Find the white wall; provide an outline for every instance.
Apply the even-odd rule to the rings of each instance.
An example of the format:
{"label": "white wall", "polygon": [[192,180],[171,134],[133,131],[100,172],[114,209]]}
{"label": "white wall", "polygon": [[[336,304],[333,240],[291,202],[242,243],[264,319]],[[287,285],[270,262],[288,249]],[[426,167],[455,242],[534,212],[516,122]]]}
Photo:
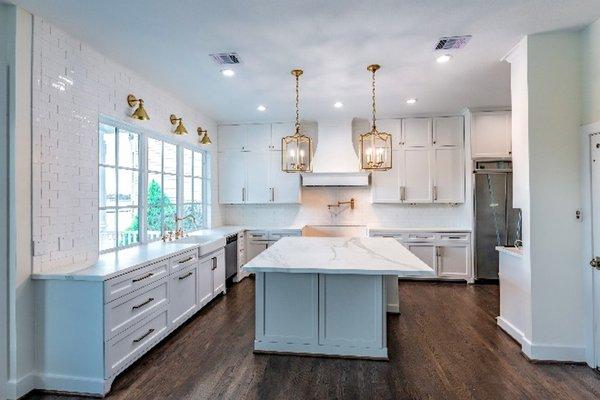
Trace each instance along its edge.
{"label": "white wall", "polygon": [[582,95],[583,99],[582,108],[582,124],[588,124],[600,121],[600,19],[582,31],[581,51],[582,57]]}
{"label": "white wall", "polygon": [[[34,16],[33,67],[33,193],[33,238],[36,242],[36,255],[34,259],[34,271],[44,271],[63,266],[92,264],[98,257],[98,115],[105,115],[182,142],[197,143],[196,127],[203,126],[215,138],[217,132],[216,122],[132,71],[97,52],[86,44],[55,27],[40,17]],[[125,101],[129,92],[144,99],[146,109],[151,119],[147,121],[138,121],[129,117],[131,110]],[[171,113],[181,116],[190,134],[182,138],[170,133],[173,128],[168,119]],[[212,197],[217,198],[216,157],[212,157],[213,176]],[[219,206],[212,207],[211,220],[212,225],[220,225]],[[207,148],[212,152],[217,146],[212,145]]]}
{"label": "white wall", "polygon": [[581,226],[574,213],[581,207],[580,185],[580,152],[578,136],[581,112],[581,53],[579,32],[557,32],[532,35],[519,44],[509,58],[512,63],[513,131],[513,150],[515,177],[516,206],[522,208],[523,216],[524,255],[523,262],[524,281],[530,280],[529,304],[525,300],[524,307],[530,307],[531,325],[525,327],[526,344],[522,349],[531,359],[585,361],[583,301],[581,283],[581,270],[584,266],[581,256]]}
{"label": "white wall", "polygon": [[[239,225],[261,227],[273,227],[302,226],[312,224],[338,224],[367,225],[373,227],[432,228],[456,228],[471,229],[472,216],[471,175],[471,166],[469,161],[466,168],[466,188],[465,203],[459,205],[431,204],[406,205],[392,204],[371,204],[371,187],[357,188],[317,187],[302,187],[302,204],[294,205],[221,205],[224,223],[230,225]],[[356,199],[356,208],[352,210],[345,208],[341,210],[327,208],[327,204],[333,204],[351,199]],[[352,137],[356,141],[364,125],[359,122],[353,125]],[[317,128],[313,128],[306,133],[317,138],[317,152],[319,147]],[[470,161],[470,146],[466,146],[465,157]],[[470,142],[470,131],[466,129],[465,144]]]}

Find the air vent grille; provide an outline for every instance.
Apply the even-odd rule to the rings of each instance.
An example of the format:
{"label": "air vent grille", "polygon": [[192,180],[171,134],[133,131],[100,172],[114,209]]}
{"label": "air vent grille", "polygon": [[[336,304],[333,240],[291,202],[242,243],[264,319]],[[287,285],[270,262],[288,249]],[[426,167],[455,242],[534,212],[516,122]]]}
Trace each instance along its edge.
{"label": "air vent grille", "polygon": [[441,50],[460,49],[465,47],[471,39],[471,35],[464,35],[462,36],[457,36],[443,37],[437,42],[435,46],[435,50]]}
{"label": "air vent grille", "polygon": [[217,53],[209,54],[213,61],[219,65],[228,65],[239,64],[242,62],[241,61],[238,54],[234,52],[226,52],[224,53]]}

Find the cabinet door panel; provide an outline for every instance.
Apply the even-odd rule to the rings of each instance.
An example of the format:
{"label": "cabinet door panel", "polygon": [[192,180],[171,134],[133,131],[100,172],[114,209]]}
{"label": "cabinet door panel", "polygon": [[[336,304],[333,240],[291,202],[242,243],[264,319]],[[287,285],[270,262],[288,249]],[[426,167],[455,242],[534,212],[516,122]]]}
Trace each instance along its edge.
{"label": "cabinet door panel", "polygon": [[246,180],[246,171],[244,159],[244,153],[240,152],[228,152],[224,153],[219,153],[218,157],[219,193],[219,202],[222,204],[239,204],[243,203],[243,192]]}
{"label": "cabinet door panel", "polygon": [[430,153],[429,149],[418,149],[414,148],[404,150],[404,166],[403,171],[405,191],[405,202],[414,203],[423,203],[432,202],[432,193],[431,170]]}
{"label": "cabinet door panel", "polygon": [[213,275],[212,270],[213,264],[212,257],[207,259],[202,259],[198,264],[198,271],[197,275],[198,279],[198,302],[200,307],[201,307],[208,303],[213,297]]}
{"label": "cabinet door panel", "polygon": [[372,203],[397,203],[402,200],[401,177],[400,172],[402,171],[403,157],[404,153],[399,150],[392,150],[392,169],[385,171],[374,171],[372,174]]}
{"label": "cabinet door panel", "polygon": [[270,202],[271,194],[269,182],[269,160],[270,156],[269,152],[262,152],[258,153],[254,152],[244,153],[246,159],[246,163],[245,167],[247,176],[246,185],[245,202],[253,204],[265,204]]}
{"label": "cabinet door panel", "polygon": [[434,118],[433,123],[433,145],[438,147],[443,146],[462,146],[463,140],[463,134],[464,130],[463,125],[463,116],[454,116],[452,117],[442,117]]}
{"label": "cabinet door panel", "polygon": [[255,152],[264,152],[270,150],[271,144],[271,124],[257,124],[253,125],[246,125],[246,135],[247,141],[244,150]]}
{"label": "cabinet door panel", "polygon": [[435,187],[434,196],[434,202],[441,203],[460,203],[464,202],[464,162],[461,148],[438,148],[434,150],[435,158],[435,172],[434,183]]}
{"label": "cabinet door panel", "polygon": [[282,150],[282,141],[283,137],[289,136],[294,133],[294,123],[273,123],[272,125],[271,148],[271,150]]}
{"label": "cabinet door panel", "polygon": [[225,291],[226,272],[225,269],[225,259],[224,252],[220,252],[214,257],[213,274],[213,297],[220,293]]}
{"label": "cabinet door panel", "polygon": [[402,141],[401,128],[401,119],[382,119],[377,121],[377,127],[379,132],[384,132],[388,133],[392,135],[392,149],[396,149],[400,147],[400,142]]}
{"label": "cabinet door panel", "polygon": [[286,173],[281,170],[281,151],[272,151],[270,154],[269,168],[270,170],[269,174],[270,200],[271,203],[283,203],[285,204],[300,203],[300,174],[296,173]]}
{"label": "cabinet door panel", "polygon": [[469,265],[469,246],[465,245],[456,245],[452,246],[449,245],[445,246],[437,246],[438,275],[442,277],[459,278],[463,278],[468,275]]}
{"label": "cabinet door panel", "polygon": [[220,152],[227,151],[242,151],[246,145],[246,131],[245,126],[241,125],[221,125],[218,129],[218,149]]}
{"label": "cabinet door panel", "polygon": [[500,157],[507,158],[511,156],[511,116],[510,112],[483,112],[479,113],[474,113],[472,117],[472,158],[495,157]]}
{"label": "cabinet door panel", "polygon": [[433,269],[436,270],[435,260],[436,256],[436,249],[435,245],[431,244],[405,244],[409,251],[419,258],[423,262]]}
{"label": "cabinet door panel", "polygon": [[194,265],[172,274],[170,283],[171,285],[171,300],[169,304],[169,322],[172,328],[181,324],[195,312],[199,306],[199,281],[197,276],[198,268],[198,263]]}
{"label": "cabinet door panel", "polygon": [[257,242],[249,241],[246,252],[246,258],[248,262],[250,261],[259,254],[266,249],[268,245],[266,241],[259,241]]}
{"label": "cabinet door panel", "polygon": [[402,141],[405,147],[427,147],[431,145],[432,125],[432,118],[404,118],[402,121]]}

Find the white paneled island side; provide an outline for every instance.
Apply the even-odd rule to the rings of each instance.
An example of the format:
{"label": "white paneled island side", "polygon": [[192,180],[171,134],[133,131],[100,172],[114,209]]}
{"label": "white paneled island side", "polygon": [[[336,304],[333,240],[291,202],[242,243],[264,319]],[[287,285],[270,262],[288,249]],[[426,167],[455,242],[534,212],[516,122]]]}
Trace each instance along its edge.
{"label": "white paneled island side", "polygon": [[280,240],[245,265],[245,270],[256,273],[256,299],[255,352],[270,352],[381,359],[388,359],[386,333],[386,312],[399,312],[397,277],[434,277],[434,271],[393,238],[290,237]]}

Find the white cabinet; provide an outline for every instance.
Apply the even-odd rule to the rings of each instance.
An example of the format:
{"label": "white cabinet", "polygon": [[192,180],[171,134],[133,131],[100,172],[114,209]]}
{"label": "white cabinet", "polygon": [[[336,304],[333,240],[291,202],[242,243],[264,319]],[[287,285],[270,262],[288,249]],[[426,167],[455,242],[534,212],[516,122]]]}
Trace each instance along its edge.
{"label": "white cabinet", "polygon": [[427,147],[431,146],[432,128],[432,118],[404,118],[402,121],[402,140],[401,144],[405,147]]}
{"label": "white cabinet", "polygon": [[271,144],[270,150],[282,150],[282,140],[284,137],[292,135],[295,131],[295,123],[274,123],[271,125],[272,129]]}
{"label": "white cabinet", "polygon": [[434,156],[434,166],[433,171],[435,172],[434,179],[433,201],[437,203],[460,203],[464,202],[464,167],[465,163],[462,148],[456,147],[441,147],[433,150]]}
{"label": "white cabinet", "polygon": [[200,260],[198,264],[198,291],[199,303],[200,307],[201,307],[208,303],[213,297],[213,270],[214,262],[212,257],[208,257]]}
{"label": "white cabinet", "polygon": [[245,161],[245,166],[243,171],[239,171],[239,173],[246,173],[246,178],[244,200],[245,203],[254,204],[261,204],[270,203],[271,195],[269,180],[269,173],[270,169],[269,164],[270,160],[270,156],[269,152],[250,152],[243,154]]}
{"label": "white cabinet", "polygon": [[244,125],[222,125],[218,127],[218,148],[220,152],[227,151],[241,151],[245,150],[246,144],[246,129]]}
{"label": "white cabinet", "polygon": [[466,244],[447,244],[437,246],[437,272],[439,277],[454,278],[464,278],[468,276],[470,263],[470,247]]}
{"label": "white cabinet", "polygon": [[379,132],[384,132],[388,133],[392,135],[392,149],[400,148],[400,144],[402,141],[401,119],[382,119],[377,121],[377,127]]}
{"label": "white cabinet", "polygon": [[408,203],[428,203],[432,202],[432,188],[430,150],[427,148],[412,148],[404,150],[404,160],[403,171],[404,201]]}
{"label": "white cabinet", "polygon": [[225,292],[226,277],[225,264],[225,258],[224,251],[218,251],[212,258],[213,265],[212,267],[213,297]]}
{"label": "white cabinet", "polygon": [[436,246],[433,244],[411,243],[406,244],[407,249],[435,271],[436,267]]}
{"label": "white cabinet", "polygon": [[271,124],[253,124],[251,125],[246,125],[246,144],[244,150],[253,152],[257,152],[268,151],[271,147]]}
{"label": "white cabinet", "polygon": [[198,264],[196,263],[171,275],[170,284],[170,292],[178,295],[172,297],[169,306],[169,323],[174,327],[179,325],[192,315],[199,307],[199,293],[198,288],[199,282],[197,277],[198,269]]}
{"label": "white cabinet", "polygon": [[402,179],[401,174],[404,170],[403,166],[404,162],[404,152],[400,150],[392,150],[392,169],[385,171],[378,171],[372,174],[372,199],[373,203],[396,203],[403,200],[403,196]]}
{"label": "white cabinet", "polygon": [[433,119],[433,145],[439,147],[451,146],[462,147],[463,145],[464,129],[464,120],[462,116],[451,116],[449,117],[437,117]]}
{"label": "white cabinet", "polygon": [[246,181],[246,170],[245,153],[239,152],[218,153],[218,169],[219,179],[218,183],[219,195],[219,202],[223,204],[239,204],[244,203],[246,195],[245,191]]}
{"label": "white cabinet", "polygon": [[250,261],[259,254],[263,251],[267,249],[268,245],[268,241],[254,241],[250,239],[248,242],[247,247],[247,261]]}
{"label": "white cabinet", "polygon": [[512,153],[511,142],[511,115],[510,111],[496,111],[494,112],[477,112],[472,114],[471,119],[471,136],[472,158],[476,159],[481,158],[510,158]]}
{"label": "white cabinet", "polygon": [[270,197],[268,202],[273,203],[288,204],[299,203],[301,194],[300,189],[301,185],[300,178],[300,174],[296,173],[288,173],[281,170],[281,151],[272,151],[269,155],[269,161],[268,186],[270,189]]}

